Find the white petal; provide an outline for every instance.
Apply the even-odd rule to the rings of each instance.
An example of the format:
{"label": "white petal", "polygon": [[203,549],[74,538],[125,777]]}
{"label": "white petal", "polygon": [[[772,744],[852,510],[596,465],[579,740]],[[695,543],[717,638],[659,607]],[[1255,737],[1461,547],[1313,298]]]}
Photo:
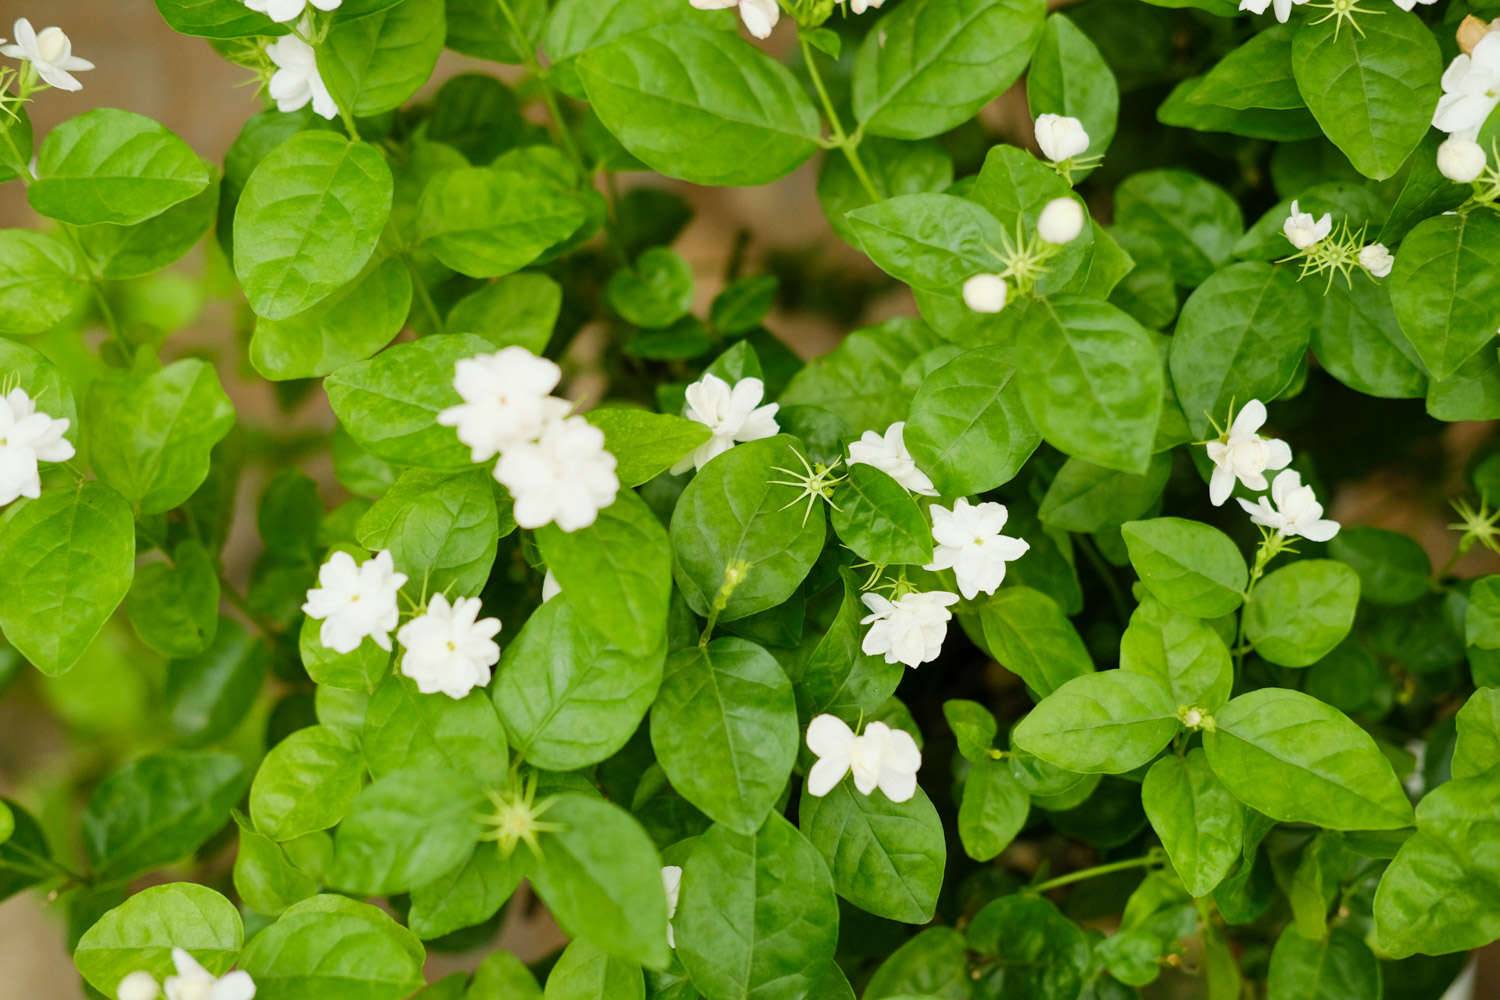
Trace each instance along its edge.
{"label": "white petal", "polygon": [[806,784],[806,788],[809,794],[818,797],[825,796],[837,786],[849,769],[848,760],[841,761],[825,758],[816,762],[809,771]]}

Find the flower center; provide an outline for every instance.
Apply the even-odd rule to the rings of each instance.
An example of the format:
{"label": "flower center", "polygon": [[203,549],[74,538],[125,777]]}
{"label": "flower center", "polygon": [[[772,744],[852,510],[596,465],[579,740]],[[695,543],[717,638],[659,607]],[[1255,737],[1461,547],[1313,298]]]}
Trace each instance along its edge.
{"label": "flower center", "polygon": [[69,44],[65,34],[60,29],[50,28],[41,32],[38,36],[38,54],[41,60],[48,63],[55,63],[67,54]]}

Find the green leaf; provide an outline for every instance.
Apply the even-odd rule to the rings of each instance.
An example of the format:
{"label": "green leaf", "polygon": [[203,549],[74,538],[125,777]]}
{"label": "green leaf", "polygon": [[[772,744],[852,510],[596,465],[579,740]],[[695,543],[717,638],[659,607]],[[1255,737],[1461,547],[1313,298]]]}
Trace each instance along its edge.
{"label": "green leaf", "polygon": [[949,927],[935,926],[923,931],[900,946],[876,969],[863,994],[865,1000],[925,1000],[934,996],[940,1000],[969,1000],[973,996],[967,948],[963,934]]}
{"label": "green leaf", "polygon": [[974,762],[964,783],[958,815],[958,833],[966,854],[976,861],[987,862],[1000,855],[1022,829],[1029,815],[1030,801],[1027,793],[1014,778],[1007,762],[985,759]]}
{"label": "green leaf", "polygon": [[0,577],[26,584],[12,588],[0,605],[0,626],[8,642],[42,672],[53,676],[69,670],[83,655],[129,591],[134,573],[135,528],[129,505],[118,493],[99,482],[85,482],[44,491],[42,497],[11,509],[0,523]]}
{"label": "green leaf", "polygon": [[583,623],[600,633],[609,643],[625,650],[645,651],[655,649],[665,636],[671,588],[671,549],[666,530],[643,500],[629,490],[621,492],[614,503],[599,513],[593,525],[575,532],[565,532],[551,524],[537,531],[536,538],[542,556]]}
{"label": "green leaf", "polygon": [[1191,102],[1232,109],[1294,110],[1306,107],[1293,73],[1292,53],[1295,28],[1290,25],[1274,25],[1254,35],[1223,57],[1202,79],[1190,97]]}
{"label": "green leaf", "polygon": [[228,972],[238,956],[245,934],[239,913],[231,903],[212,889],[191,883],[172,883],[143,889],[101,916],[80,938],[74,952],[74,962],[84,979],[99,992],[114,997],[119,981],[132,972],[142,970],[161,980],[176,973],[171,954],[174,948],[182,948],[214,976]]}
{"label": "green leaf", "polygon": [[243,765],[236,757],[220,752],[167,751],[136,760],[110,775],[96,787],[82,816],[84,846],[97,877],[122,880],[191,855],[228,821],[230,809],[243,795],[247,776]]}
{"label": "green leaf", "polygon": [[1110,304],[1074,297],[1031,301],[1011,308],[1018,309],[1016,351],[1019,360],[1021,395],[1029,414],[1044,438],[1064,453],[1106,467],[1133,473],[1144,473],[1149,464],[1162,403],[1162,363],[1151,334],[1128,315]]}
{"label": "green leaf", "polygon": [[543,993],[530,971],[515,955],[504,951],[494,951],[485,957],[475,972],[473,979],[464,1000],[543,1000]]}
{"label": "green leaf", "polygon": [[383,649],[372,640],[363,642],[351,653],[341,654],[323,645],[320,636],[321,622],[311,618],[304,618],[299,634],[299,651],[302,663],[310,678],[318,685],[352,691],[368,693],[373,692],[390,669],[392,652]]}
{"label": "green leaf", "polygon": [[1235,797],[1256,811],[1283,822],[1305,822],[1336,830],[1394,830],[1411,824],[1411,808],[1389,762],[1369,735],[1336,709],[1297,691],[1266,687],[1235,698],[1214,716],[1215,728],[1204,733],[1204,744],[1209,764]]}
{"label": "green leaf", "polygon": [[661,685],[665,642],[651,649],[625,650],[609,645],[581,621],[566,592],[541,605],[506,649],[493,690],[494,703],[518,753],[535,766],[550,770],[574,770],[600,762],[621,749],[639,724]]}
{"label": "green leaf", "polygon": [[673,510],[670,532],[674,555],[673,575],[686,601],[697,614],[707,616],[728,581],[734,583],[718,617],[727,622],[778,606],[795,592],[823,549],[824,515],[817,508],[807,517],[797,488],[772,484],[767,477],[775,468],[798,469],[797,442],[786,435],[740,444],[709,462],[690,482]]}
{"label": "green leaf", "polygon": [[903,438],[914,459],[944,497],[986,492],[1013,480],[1042,440],[1024,407],[1020,385],[1007,348],[994,347],[961,353],[923,378],[913,398]]}
{"label": "green leaf", "polygon": [[425,955],[419,940],[376,907],[338,896],[320,895],[294,905],[248,942],[239,964],[256,981],[257,995],[265,1000],[402,1000],[424,985],[422,970]]}
{"label": "green leaf", "polygon": [[564,930],[612,955],[656,968],[665,967],[668,961],[666,901],[661,879],[661,860],[645,831],[627,812],[599,798],[572,793],[556,796],[544,819],[558,829],[541,837],[542,857],[533,878],[536,889]]}
{"label": "green leaf", "polygon": [[362,275],[312,308],[284,320],[260,319],[256,322],[249,352],[252,364],[262,376],[277,381],[325,376],[348,364],[367,359],[389,343],[403,329],[412,303],[412,280],[405,264],[393,257],[371,265]]}
{"label": "green leaf", "polygon": [[468,776],[486,787],[499,787],[508,772],[508,752],[504,729],[486,690],[479,689],[460,699],[420,694],[411,680],[400,676],[387,677],[370,699],[364,718],[361,741],[366,763],[375,778],[400,769],[445,770]]}
{"label": "green leaf", "polygon": [[1103,55],[1091,39],[1063,14],[1054,14],[1047,18],[1040,42],[1027,73],[1027,97],[1032,118],[1047,113],[1074,117],[1081,121],[1090,139],[1089,155],[1103,155],[1109,147],[1115,134],[1119,109],[1119,89],[1113,73]]}
{"label": "green leaf", "polygon": [[865,429],[884,430],[890,423],[906,418],[909,403],[908,394],[903,393],[902,374],[924,353],[942,343],[934,332],[918,320],[902,317],[850,333],[832,352],[807,364],[793,379],[781,397],[782,415],[791,407],[820,410],[837,418],[844,425],[844,437],[856,437]]}
{"label": "green leaf", "polygon": [[1256,585],[1249,598],[1245,613],[1245,636],[1261,657],[1284,667],[1306,667],[1318,661],[1342,641],[1352,626],[1360,595],[1360,579],[1350,566],[1333,560],[1301,560],[1268,574]]}
{"label": "green leaf", "polygon": [[1084,931],[1057,910],[1051,902],[1036,895],[1018,894],[998,898],[981,909],[965,932],[970,950],[997,959],[979,979],[979,988],[999,995],[1000,986],[1017,997],[1076,996],[1091,965],[1089,940]]}
{"label": "green leaf", "polygon": [[1170,369],[1175,390],[1194,436],[1208,437],[1214,420],[1224,425],[1231,406],[1252,399],[1271,401],[1287,390],[1304,358],[1314,317],[1311,301],[1291,268],[1247,261],[1219,270],[1195,291],[1184,304],[1170,347]]}
{"label": "green leaf", "polygon": [[146,514],[162,513],[184,504],[208,477],[211,451],[234,427],[235,411],[212,365],[199,360],[186,358],[150,374],[110,376],[94,381],[87,401],[84,425],[87,445],[99,477]]}
{"label": "green leaf", "polygon": [[1169,755],[1157,761],[1147,774],[1142,789],[1142,805],[1184,887],[1195,897],[1207,896],[1220,884],[1240,857],[1243,840],[1244,815],[1240,804],[1212,771],[1202,749],[1194,748],[1184,757]]}
{"label": "green leaf", "polygon": [[427,82],[444,47],[445,23],[443,0],[401,0],[383,11],[353,20],[337,20],[316,50],[319,75],[342,108],[359,117],[369,117],[399,108]]}
{"label": "green leaf", "polygon": [[467,776],[454,771],[417,769],[390,771],[359,792],[339,826],[335,841],[330,883],[361,895],[386,895],[409,890],[444,875],[469,856],[482,831],[478,816],[485,801],[482,789]]}
{"label": "green leaf", "polygon": [[1383,398],[1420,398],[1426,394],[1427,381],[1415,350],[1403,333],[1392,307],[1388,282],[1373,279],[1359,270],[1348,285],[1335,281],[1324,293],[1321,321],[1314,325],[1311,346],[1321,365],[1340,382],[1362,393]]}
{"label": "green leaf", "polygon": [[605,448],[617,459],[616,473],[622,487],[628,489],[652,480],[709,439],[711,432],[705,425],[672,415],[625,407],[607,407],[587,412],[586,419],[605,433]]}
{"label": "green leaf", "polygon": [[446,593],[462,597],[477,594],[488,579],[500,535],[499,518],[494,488],[489,474],[480,468],[454,474],[411,468],[400,475],[389,491],[360,518],[356,530],[360,545],[373,551],[389,549],[397,566],[410,577],[410,590],[416,594]]}
{"label": "green leaf", "polygon": [[625,35],[581,55],[576,64],[593,110],[630,153],[656,171],[699,185],[748,186],[767,183],[788,173],[815,153],[821,130],[817,113],[802,87],[785,67],[733,34],[686,21]]}
{"label": "green leaf", "polygon": [[1473,693],[1456,716],[1457,736],[1454,748],[1451,768],[1453,777],[1460,779],[1482,775],[1500,766],[1500,688],[1482,687]]}
{"label": "green leaf", "polygon": [[493,165],[445,171],[432,178],[423,192],[418,212],[418,228],[421,241],[445,266],[471,277],[485,278],[507,275],[532,263],[550,248],[571,236],[587,219],[587,209],[570,178],[560,177],[546,163],[522,150],[505,155]]}
{"label": "green leaf", "polygon": [[18,803],[10,799],[0,799],[11,817],[13,829],[9,836],[0,844],[0,900],[7,899],[23,890],[55,876],[56,872],[49,863],[53,856],[44,830],[35,818]]}
{"label": "green leaf", "polygon": [[954,734],[960,754],[972,764],[991,759],[991,753],[998,731],[998,723],[989,709],[975,701],[963,699],[950,699],[943,702],[944,716]]}
{"label": "green leaf", "polygon": [[1357,933],[1345,927],[1335,928],[1326,940],[1320,941],[1305,937],[1290,925],[1279,935],[1271,956],[1267,984],[1267,1000],[1354,1000],[1358,998],[1381,996],[1381,970],[1376,957]]}
{"label": "green leaf", "polygon": [[1179,731],[1177,708],[1168,689],[1152,677],[1120,670],[1110,670],[1074,678],[1043,699],[1012,731],[1012,744],[1058,767],[1081,773],[1124,773],[1150,761]]}
{"label": "green leaf", "polygon": [[178,544],[171,562],[155,562],[144,565],[137,571],[127,599],[126,610],[136,634],[147,646],[164,656],[181,658],[197,656],[210,646],[219,627],[219,587],[218,570],[206,549],[198,541],[186,540]]}
{"label": "green leaf", "polygon": [[407,923],[419,937],[429,940],[487,922],[513,894],[526,870],[527,858],[521,851],[508,858],[503,857],[496,842],[480,842],[462,864],[435,880],[413,888],[411,894],[412,904]]}
{"label": "green leaf", "polygon": [[1500,218],[1486,211],[1466,214],[1446,214],[1427,219],[1412,229],[1402,241],[1389,282],[1390,300],[1403,333],[1431,377],[1444,380],[1456,374],[1463,363],[1492,342],[1500,322]]}
{"label": "green leaf", "polygon": [[942,821],[926,793],[917,787],[915,796],[904,803],[893,802],[882,793],[867,795],[859,793],[850,781],[841,782],[822,798],[803,792],[799,807],[799,828],[828,864],[836,893],[857,907],[884,918],[917,925],[932,920],[943,879],[946,851]]}
{"label": "green leaf", "polygon": [[459,442],[452,429],[436,424],[437,413],[462,402],[452,386],[455,364],[462,359],[494,352],[488,342],[474,334],[429,336],[415,342],[397,344],[370,359],[340,368],[324,382],[329,401],[342,426],[359,445],[375,455],[398,464],[449,469],[471,466],[470,450]]}
{"label": "green leaf", "polygon": [[262,762],[250,789],[249,808],[257,829],[276,841],[288,841],[312,832],[331,828],[342,820],[359,791],[364,773],[357,746],[344,730],[323,726],[312,726],[294,732],[271,749]]}
{"label": "green leaf", "polygon": [[966,280],[977,274],[998,272],[1003,266],[992,248],[1000,248],[1007,237],[1002,226],[986,208],[966,199],[947,194],[913,194],[890,198],[845,214],[845,222],[871,260],[885,272],[916,289],[951,295],[958,293]]}
{"label": "green leaf", "polygon": [[1396,606],[1412,603],[1429,594],[1432,565],[1424,549],[1413,539],[1397,532],[1362,526],[1345,527],[1329,544],[1330,555],[1356,570],[1360,581],[1360,598],[1374,604]]}
{"label": "green leaf", "polygon": [[250,176],[239,199],[233,224],[235,273],[256,315],[278,321],[308,310],[357,278],[369,260],[390,214],[393,184],[389,167],[375,148],[330,132],[312,131],[295,134],[264,157]]}
{"label": "green leaf", "polygon": [[1179,518],[1157,518],[1125,524],[1122,531],[1132,565],[1151,594],[1168,607],[1199,618],[1216,618],[1234,611],[1241,604],[1249,575],[1245,562],[1234,542],[1219,530],[1202,523]]}
{"label": "green leaf", "polygon": [[513,345],[523,346],[535,354],[543,354],[557,323],[562,304],[562,290],[555,280],[541,273],[524,272],[507,276],[459,300],[448,314],[444,330],[449,333],[471,333],[485,338],[497,349]]}
{"label": "green leaf", "polygon": [[213,226],[220,197],[220,189],[215,181],[193,197],[144,222],[125,226],[108,224],[80,227],[76,234],[79,244],[98,275],[111,280],[123,280],[145,276],[168,266],[185,256]]}
{"label": "green leaf", "polygon": [[218,627],[214,641],[201,655],[170,661],[166,678],[165,705],[171,730],[181,744],[195,746],[215,742],[234,730],[245,719],[261,690],[271,659],[268,643],[230,619]]}
{"label": "green leaf", "polygon": [[60,239],[48,234],[16,229],[0,230],[0,333],[15,335],[30,335],[44,332],[59,324],[79,307],[86,292],[85,281],[78,257],[71,247]]}
{"label": "green leaf", "polygon": [[[1087,212],[1087,206],[1074,194],[1070,184],[1047,163],[1016,146],[1000,145],[991,148],[968,196],[991,213],[999,223],[1008,241],[1014,242],[1020,234],[1030,246],[1038,240],[1037,224],[1041,213],[1049,202],[1059,198],[1074,200]],[[1058,249],[1046,263],[1046,272],[1038,278],[1037,290],[1045,296],[1068,290],[1088,261],[1093,243],[1093,226],[1088,226],[1073,240]],[[955,303],[967,313],[967,305]],[[1006,246],[1004,242],[990,246]]]}
{"label": "green leaf", "polygon": [[861,129],[869,134],[905,139],[921,139],[947,132],[973,116],[981,107],[1010,86],[1024,70],[1042,34],[1046,6],[1040,0],[912,0],[881,18],[878,29],[868,34],[856,58],[853,83],[854,112]]}
{"label": "green leaf", "polygon": [[835,954],[840,916],[832,879],[818,850],[782,816],[773,813],[755,836],[744,836],[717,825],[698,838],[683,867],[679,908],[673,922],[678,956],[698,990],[709,997],[798,996],[808,990],[822,967]]}
{"label": "green leaf", "polygon": [[[273,839],[255,831],[248,821],[236,813],[235,818],[239,826],[239,840],[233,868],[233,882],[237,893],[248,909],[274,918],[292,905],[316,894],[320,888],[317,880],[294,865],[280,846]],[[325,834],[314,835],[327,840]]]}
{"label": "green leaf", "polygon": [[[861,161],[876,190],[887,197],[944,192],[953,182],[953,161],[947,151],[936,140],[912,143],[867,136],[858,148]],[[858,239],[845,217],[848,213],[876,202],[865,188],[846,157],[835,155],[824,158],[818,179],[817,194],[828,222],[837,234],[851,244],[858,245]]]}
{"label": "green leaf", "polygon": [[800,717],[804,722],[823,712],[850,717],[873,712],[894,693],[906,669],[901,663],[887,663],[883,657],[863,653],[862,642],[865,628],[860,621],[868,611],[860,599],[860,582],[847,570],[842,573],[843,598],[830,624],[794,677]]}
{"label": "green leaf", "polygon": [[829,520],[846,548],[875,565],[924,565],[932,560],[933,542],[927,516],[910,493],[887,474],[865,463],[849,466],[846,480],[835,492]]}
{"label": "green leaf", "polygon": [[103,108],[83,113],[51,129],[38,152],[35,181],[26,190],[31,207],[43,215],[74,225],[111,224],[130,225],[145,221],[202,192],[212,182],[212,171],[181,138],[148,117],[125,111]]}
{"label": "green leaf", "polygon": [[[1126,179],[1116,191],[1116,227],[1136,233],[1169,265],[1178,284],[1194,288],[1228,262],[1245,226],[1237,203],[1223,189],[1188,172],[1177,170],[1159,170],[1136,174]],[[1141,257],[1132,247],[1131,254]]]}
{"label": "green leaf", "polygon": [[675,652],[668,660],[661,689],[651,712],[650,735],[657,758],[675,790],[713,820],[741,833],[753,835],[779,800],[795,763],[800,737],[796,701],[791,684],[779,663],[761,647],[742,639],[720,638],[705,646],[694,646]]}
{"label": "green leaf", "polygon": [[[576,57],[624,36],[657,29],[674,22],[703,18],[704,14],[694,14],[673,0],[560,0],[554,6],[546,27],[544,46],[554,71]],[[735,19],[730,18],[722,25],[733,30]],[[561,71],[566,74],[571,65]]]}
{"label": "green leaf", "polygon": [[288,30],[287,26],[274,23],[264,14],[245,7],[241,0],[156,0],[156,6],[165,21],[176,31],[185,35],[216,39],[226,39],[252,36],[285,34]]}
{"label": "green leaf", "polygon": [[1394,175],[1427,133],[1431,121],[1429,112],[1440,95],[1439,79],[1444,65],[1433,34],[1414,13],[1391,11],[1379,18],[1359,18],[1359,30],[1341,30],[1343,18],[1333,18],[1298,30],[1293,39],[1292,66],[1299,91],[1326,135],[1362,174],[1381,181]]}
{"label": "green leaf", "polygon": [[1114,527],[1146,513],[1158,505],[1172,468],[1171,452],[1162,452],[1153,456],[1145,474],[1137,475],[1104,468],[1075,458],[1067,460],[1050,484],[1039,508],[1038,515],[1048,528],[1077,533],[1090,533]]}
{"label": "green leaf", "polygon": [[1167,688],[1178,705],[1196,707],[1211,714],[1216,711],[1229,699],[1234,677],[1230,653],[1225,641],[1214,628],[1198,619],[1169,608],[1149,597],[1141,603],[1131,617],[1120,644],[1120,668],[1154,678]]}
{"label": "green leaf", "polygon": [[977,605],[983,645],[1002,666],[1020,676],[1030,690],[1045,698],[1071,680],[1093,673],[1094,667],[1083,641],[1055,601],[1039,591],[1023,586],[1006,586]]}
{"label": "green leaf", "polygon": [[570,942],[548,975],[545,997],[549,1000],[645,1000],[645,985],[640,966],[612,956],[585,940]]}
{"label": "green leaf", "polygon": [[1230,109],[1215,105],[1195,102],[1196,92],[1202,82],[1201,76],[1181,81],[1157,110],[1157,120],[1163,124],[1206,132],[1225,132],[1246,137],[1284,142],[1313,139],[1321,136],[1321,130],[1310,112],[1304,110]]}
{"label": "green leaf", "polygon": [[689,265],[679,254],[667,247],[654,247],[642,254],[630,268],[623,268],[612,275],[605,289],[606,298],[611,307],[628,322],[640,327],[654,329],[669,327],[688,313],[692,306],[693,294],[693,274]]}

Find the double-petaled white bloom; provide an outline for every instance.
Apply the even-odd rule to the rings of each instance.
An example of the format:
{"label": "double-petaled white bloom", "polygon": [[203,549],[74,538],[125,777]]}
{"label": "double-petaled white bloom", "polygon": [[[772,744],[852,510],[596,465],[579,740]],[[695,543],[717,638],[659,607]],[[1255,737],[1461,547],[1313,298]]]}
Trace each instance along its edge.
{"label": "double-petaled white bloom", "polygon": [[244,0],[246,7],[251,10],[266,14],[273,22],[284,23],[299,19],[309,5],[321,11],[327,12],[339,9],[343,0]]}
{"label": "double-petaled white bloom", "polygon": [[868,10],[881,8],[886,0],[850,0],[850,9],[853,14],[858,15],[862,14]]}
{"label": "double-petaled white bloom", "polygon": [[0,45],[0,54],[29,63],[45,83],[60,90],[75,92],[82,89],[82,84],[71,74],[95,69],[91,61],[73,55],[71,40],[61,28],[54,26],[46,27],[39,32],[35,31],[29,20],[23,17],[16,20],[14,27],[15,40],[12,44]]}
{"label": "double-petaled white bloom", "polygon": [[493,354],[462,359],[455,364],[453,386],[464,403],[441,411],[436,419],[440,425],[456,428],[457,438],[471,449],[472,461],[485,462],[512,446],[538,439],[550,423],[566,415],[570,408],[567,401],[550,396],[562,377],[560,366],[519,346],[508,346]]}
{"label": "double-petaled white bloom", "polygon": [[780,11],[777,0],[690,0],[693,7],[702,10],[717,10],[738,7],[740,17],[746,28],[755,38],[766,39],[779,21]]}
{"label": "double-petaled white bloom", "polygon": [[696,467],[700,469],[712,459],[730,449],[736,444],[774,436],[779,430],[776,420],[779,405],[775,403],[760,405],[764,395],[764,385],[760,378],[743,378],[731,387],[724,379],[707,372],[701,379],[687,387],[684,416],[709,428],[712,436],[690,454],[672,467],[672,473],[680,473]]}
{"label": "double-petaled white bloom", "polygon": [[990,314],[999,313],[1004,309],[1008,298],[1008,287],[1003,277],[998,274],[981,274],[970,277],[962,287],[962,296],[966,305],[975,312]]}
{"label": "double-petaled white bloom", "polygon": [[514,514],[517,525],[531,530],[555,522],[563,531],[575,531],[593,524],[599,511],[613,503],[619,489],[615,457],[606,450],[603,432],[579,416],[553,420],[542,432],[538,440],[515,445],[504,451],[494,470],[494,478],[508,489],[515,501]]}
{"label": "double-petaled white bloom", "polygon": [[450,604],[444,595],[438,594],[431,599],[425,612],[403,625],[397,633],[397,639],[405,649],[400,666],[401,672],[415,681],[420,692],[427,694],[440,693],[459,700],[475,688],[487,685],[491,678],[491,669],[500,659],[500,648],[493,638],[501,631],[501,622],[495,618],[478,618],[482,608],[479,598],[461,598]]}
{"label": "double-petaled white bloom", "polygon": [[1087,151],[1091,140],[1081,121],[1074,117],[1049,114],[1038,115],[1034,123],[1034,132],[1037,143],[1044,156],[1051,162],[1060,163],[1082,155]]}
{"label": "double-petaled white bloom", "polygon": [[963,598],[972,599],[979,594],[993,594],[1004,580],[1007,562],[1019,559],[1029,551],[1029,545],[1025,540],[1001,534],[1009,516],[1007,508],[1000,503],[987,502],[972,506],[966,498],[959,498],[951,510],[934,504],[930,509],[933,539],[936,543],[933,561],[924,568],[931,570],[953,569]]}
{"label": "double-petaled white bloom", "polygon": [[675,933],[671,922],[675,917],[679,905],[681,884],[683,869],[679,866],[669,865],[663,867],[661,871],[662,880],[667,903],[667,914],[668,918],[667,937],[669,948],[675,949]]}
{"label": "double-petaled white bloom", "polygon": [[74,456],[74,447],[64,436],[69,427],[68,419],[57,419],[38,411],[34,400],[20,387],[0,397],[0,508],[20,498],[37,499],[41,488],[39,462],[66,462]]}
{"label": "double-petaled white bloom", "polygon": [[1486,152],[1479,143],[1467,137],[1454,135],[1450,137],[1439,146],[1436,160],[1438,169],[1443,176],[1457,183],[1471,183],[1478,179],[1485,169],[1487,164]]}
{"label": "double-petaled white bloom", "polygon": [[862,651],[868,655],[882,655],[887,663],[902,663],[913,669],[934,659],[940,654],[952,615],[949,608],[960,600],[958,595],[944,591],[911,592],[892,600],[876,593],[865,593],[860,597],[871,613],[861,620],[861,624],[870,626],[861,644]]}
{"label": "double-petaled white bloom", "polygon": [[1081,234],[1087,219],[1082,205],[1074,198],[1063,197],[1050,200],[1040,213],[1037,225],[1037,232],[1041,239],[1050,244],[1059,245],[1070,243]]}
{"label": "double-petaled white bloom", "polygon": [[395,570],[390,552],[382,551],[359,566],[347,552],[339,551],[334,553],[319,570],[319,587],[309,591],[302,610],[311,618],[322,621],[320,640],[325,647],[342,654],[352,653],[368,636],[383,650],[392,650],[390,634],[399,621],[397,594],[408,578]]}
{"label": "double-petaled white bloom", "polygon": [[139,970],[130,973],[121,979],[116,989],[116,1000],[156,1000],[160,995],[160,986],[149,972]]}
{"label": "double-petaled white bloom", "polygon": [[1220,439],[1206,442],[1207,453],[1214,466],[1210,481],[1210,498],[1213,505],[1220,506],[1229,498],[1237,480],[1253,491],[1262,491],[1268,488],[1265,472],[1283,469],[1292,462],[1291,448],[1282,440],[1264,437],[1257,433],[1267,420],[1267,409],[1261,401],[1252,398],[1236,415],[1228,431]]}
{"label": "double-petaled white bloom", "polygon": [[1284,235],[1298,250],[1305,250],[1319,243],[1330,235],[1332,228],[1332,220],[1331,213],[1324,213],[1321,217],[1316,219],[1309,213],[1301,211],[1298,200],[1293,200],[1290,213],[1283,226]]}
{"label": "double-petaled white bloom", "polygon": [[1359,254],[1359,264],[1374,278],[1386,278],[1394,267],[1394,257],[1383,243],[1373,243],[1363,247]]}
{"label": "double-petaled white bloom", "polygon": [[1409,12],[1413,10],[1418,3],[1425,5],[1430,5],[1435,4],[1438,0],[1392,0],[1401,10]]}
{"label": "double-petaled white bloom", "polygon": [[[219,978],[210,973],[182,948],[173,948],[171,954],[177,975],[168,976],[164,983],[166,1000],[253,1000],[257,988],[248,972],[235,970]],[[133,973],[120,982],[117,994],[120,1000],[152,1000],[156,995],[156,983],[146,973]],[[128,983],[132,992],[127,995],[126,988]]]}
{"label": "double-petaled white bloom", "polygon": [[1263,496],[1253,503],[1240,498],[1238,502],[1251,516],[1253,522],[1272,529],[1284,536],[1299,536],[1315,542],[1325,542],[1336,535],[1341,526],[1335,521],[1323,518],[1324,508],[1317,500],[1311,487],[1303,485],[1299,473],[1288,468],[1278,474],[1271,486],[1271,502]]}
{"label": "double-petaled white bloom", "polygon": [[277,68],[269,83],[269,92],[281,112],[295,112],[311,103],[314,113],[330,121],[339,115],[338,106],[321,77],[318,67],[314,48],[295,34],[287,34],[265,45],[265,54]]}
{"label": "double-petaled white bloom", "polygon": [[904,420],[890,425],[882,435],[872,431],[865,431],[859,440],[849,446],[849,464],[868,464],[884,472],[909,491],[928,496],[938,495],[930,479],[916,465],[904,442]]}
{"label": "double-petaled white bloom", "polygon": [[1251,12],[1258,15],[1264,13],[1268,6],[1274,5],[1274,12],[1278,22],[1285,23],[1289,20],[1293,6],[1304,4],[1309,0],[1241,0],[1238,10]]}
{"label": "double-petaled white bloom", "polygon": [[1442,93],[1431,123],[1441,131],[1473,139],[1500,101],[1500,32],[1491,31],[1481,39],[1470,54],[1458,54],[1441,77]]}
{"label": "double-petaled white bloom", "polygon": [[807,777],[807,792],[816,797],[826,796],[852,770],[856,789],[867,797],[877,788],[893,802],[904,802],[912,799],[916,789],[916,776],[921,764],[920,751],[911,735],[903,730],[892,728],[881,722],[871,722],[858,736],[840,719],[827,713],[813,718],[806,735],[807,747],[818,757]]}

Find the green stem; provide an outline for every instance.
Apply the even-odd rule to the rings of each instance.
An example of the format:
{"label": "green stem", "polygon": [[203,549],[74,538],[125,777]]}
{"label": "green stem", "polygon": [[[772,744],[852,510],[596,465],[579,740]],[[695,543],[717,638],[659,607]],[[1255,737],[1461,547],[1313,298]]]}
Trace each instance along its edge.
{"label": "green stem", "polygon": [[421,275],[412,259],[408,256],[405,261],[410,275],[414,293],[432,325],[431,333],[443,333],[444,324],[440,314]]}
{"label": "green stem", "polygon": [[508,0],[497,0],[498,7],[515,37],[516,48],[526,67],[538,83],[544,103],[558,131],[560,143],[582,176],[588,176],[588,170],[560,107],[553,89],[537,59],[531,42],[515,14]]}
{"label": "green stem", "polygon": [[1117,615],[1122,625],[1128,624],[1130,616],[1129,605],[1109,565],[1090,538],[1080,535],[1075,537],[1076,544],[1104,584]]}
{"label": "green stem", "polygon": [[219,579],[221,593],[227,602],[245,616],[256,629],[262,633],[262,636],[269,644],[280,631],[275,625],[264,618],[251,608],[246,597],[220,572]]}
{"label": "green stem", "polygon": [[870,199],[877,202],[884,199],[868,172],[858,153],[858,140],[850,137],[845,131],[835,109],[816,63],[814,50],[804,35],[799,33],[798,38],[805,64],[828,121],[835,145],[842,150],[856,176]]}
{"label": "green stem", "polygon": [[1259,545],[1243,596],[1243,605],[1241,609],[1234,649],[1235,665],[1235,674],[1239,675],[1246,650],[1246,622],[1248,615],[1248,605],[1252,598],[1254,589],[1271,561],[1278,554],[1285,549],[1285,541],[1279,533],[1266,533]]}
{"label": "green stem", "polygon": [[1121,871],[1159,865],[1162,860],[1158,851],[1153,850],[1140,857],[1106,864],[1080,870],[1026,887],[1026,892],[1038,894],[1078,882]]}

